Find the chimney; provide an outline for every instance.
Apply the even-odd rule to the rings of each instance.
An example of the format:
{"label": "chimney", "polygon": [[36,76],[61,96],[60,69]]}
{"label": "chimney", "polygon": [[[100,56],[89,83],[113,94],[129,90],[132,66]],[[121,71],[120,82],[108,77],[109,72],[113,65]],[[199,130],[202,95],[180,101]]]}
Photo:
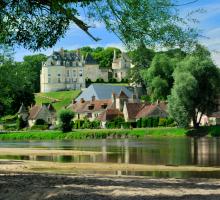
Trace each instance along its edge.
{"label": "chimney", "polygon": [[116,108],[116,95],[113,91],[111,97],[113,108]]}
{"label": "chimney", "polygon": [[80,103],[84,103],[85,102],[84,98],[81,98],[80,101]]}
{"label": "chimney", "polygon": [[95,96],[93,95],[91,99],[93,100],[91,101],[95,101]]}

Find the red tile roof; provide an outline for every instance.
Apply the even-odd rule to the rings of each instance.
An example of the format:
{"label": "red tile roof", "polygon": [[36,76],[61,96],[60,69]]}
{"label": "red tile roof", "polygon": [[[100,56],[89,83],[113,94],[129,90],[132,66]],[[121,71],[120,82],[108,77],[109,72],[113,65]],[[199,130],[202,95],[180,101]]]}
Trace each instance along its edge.
{"label": "red tile roof", "polygon": [[131,119],[135,119],[136,116],[141,109],[143,109],[143,107],[147,104],[143,103],[126,103],[126,106],[128,114],[128,118]]}
{"label": "red tile roof", "polygon": [[106,99],[104,100],[97,100],[91,101],[77,102],[73,104],[72,104],[70,108],[73,109],[74,112],[79,113],[90,112],[101,111],[111,107],[112,103],[111,99]]}
{"label": "red tile roof", "polygon": [[32,107],[29,112],[29,119],[35,119],[38,114],[42,108],[42,106],[36,105]]}
{"label": "red tile roof", "polygon": [[117,117],[121,116],[122,117],[123,117],[123,113],[121,112],[117,109],[108,109],[106,110],[102,113],[99,115],[98,119],[102,121],[110,121],[116,118]]}
{"label": "red tile roof", "polygon": [[158,108],[162,110],[164,112],[168,112],[166,111],[167,109],[167,104],[164,102],[160,102],[158,103],[147,105],[146,105],[137,113],[136,118],[137,119],[144,117],[147,117],[148,116],[154,111]]}

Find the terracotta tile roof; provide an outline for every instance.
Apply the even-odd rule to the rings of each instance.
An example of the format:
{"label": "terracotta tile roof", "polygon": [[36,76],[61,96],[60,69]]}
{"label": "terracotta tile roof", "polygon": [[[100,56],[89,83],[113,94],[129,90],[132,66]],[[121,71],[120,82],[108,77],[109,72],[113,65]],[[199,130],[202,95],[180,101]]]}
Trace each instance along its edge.
{"label": "terracotta tile roof", "polygon": [[138,113],[146,104],[142,103],[126,103],[126,106],[128,114],[128,118],[131,119],[135,119],[135,118]]}
{"label": "terracotta tile roof", "polygon": [[102,121],[110,121],[116,118],[117,117],[121,116],[122,117],[123,117],[123,113],[121,112],[117,109],[108,109],[106,110],[102,113],[99,115],[98,119]]}
{"label": "terracotta tile roof", "polygon": [[33,120],[34,119],[35,119],[37,115],[40,111],[42,108],[42,106],[36,105],[32,107],[29,112],[29,119]]}
{"label": "terracotta tile roof", "polygon": [[154,111],[158,108],[165,112],[168,112],[166,111],[167,109],[167,104],[164,102],[160,102],[158,103],[147,105],[146,105],[137,113],[136,118],[137,119],[144,117],[147,117],[148,116]]}
{"label": "terracotta tile roof", "polygon": [[97,100],[91,101],[77,102],[71,105],[73,106],[69,107],[75,112],[77,113],[92,112],[101,111],[111,107],[112,103],[111,99],[107,99],[103,100]]}

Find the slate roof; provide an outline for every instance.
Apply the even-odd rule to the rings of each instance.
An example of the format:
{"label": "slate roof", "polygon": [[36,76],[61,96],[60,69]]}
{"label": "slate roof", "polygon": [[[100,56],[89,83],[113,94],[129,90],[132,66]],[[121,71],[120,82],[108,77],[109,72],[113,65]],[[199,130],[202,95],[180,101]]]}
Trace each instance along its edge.
{"label": "slate roof", "polygon": [[78,98],[76,98],[76,101],[78,101],[82,98],[87,101],[92,99],[90,98],[94,95],[97,100],[104,99],[111,99],[111,98],[112,93],[114,93],[118,96],[120,94],[121,90],[130,98],[132,97],[133,93],[133,92],[130,88],[123,86],[114,85],[106,84],[91,84],[89,87],[84,90]]}
{"label": "slate roof", "polygon": [[22,104],[19,109],[18,114],[27,113],[28,112],[26,108],[23,103]]}

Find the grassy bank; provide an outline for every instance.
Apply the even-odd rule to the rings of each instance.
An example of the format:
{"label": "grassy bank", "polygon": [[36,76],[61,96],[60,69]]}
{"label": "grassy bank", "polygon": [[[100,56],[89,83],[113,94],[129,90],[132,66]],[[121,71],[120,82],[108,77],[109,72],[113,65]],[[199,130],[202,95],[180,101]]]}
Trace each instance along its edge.
{"label": "grassy bank", "polygon": [[69,105],[73,99],[74,99],[80,94],[80,90],[73,90],[71,91],[60,91],[56,92],[40,93],[36,93],[35,96],[35,100],[37,105],[39,105],[43,103],[52,103],[56,110],[58,111],[65,107]]}
{"label": "grassy bank", "polygon": [[185,129],[177,128],[148,128],[146,129],[132,129],[134,130],[128,129],[110,129],[88,130],[90,129],[82,130],[76,130],[72,132],[67,133],[63,133],[59,131],[37,131],[21,132],[5,133],[0,134],[0,140],[52,140],[69,139],[73,139],[100,138],[118,138],[131,137],[138,138],[146,136],[185,136],[186,132],[186,130]]}

